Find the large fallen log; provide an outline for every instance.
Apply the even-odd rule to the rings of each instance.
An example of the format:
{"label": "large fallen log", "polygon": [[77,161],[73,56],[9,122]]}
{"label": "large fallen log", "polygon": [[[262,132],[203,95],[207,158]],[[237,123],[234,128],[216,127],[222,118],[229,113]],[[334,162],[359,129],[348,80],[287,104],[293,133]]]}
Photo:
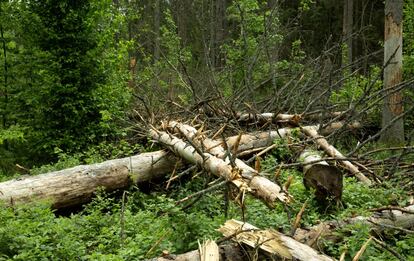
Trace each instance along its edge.
{"label": "large fallen log", "polygon": [[308,246],[299,242],[292,238],[272,229],[260,230],[256,227],[250,224],[239,221],[232,219],[234,220],[229,220],[218,230],[226,237],[231,237],[231,239],[239,243],[242,243],[254,248],[258,248],[263,251],[269,256],[272,257],[276,256],[282,259],[289,260],[316,261],[333,261],[334,259],[328,256],[320,254],[315,250]]}
{"label": "large fallen log", "polygon": [[[282,191],[282,187],[262,176],[255,170],[242,161],[236,158],[234,159],[234,163],[241,172],[241,176],[249,180],[248,183],[249,187],[259,195],[259,197],[272,206],[274,206],[276,200],[286,203],[289,201],[290,196],[286,192]],[[217,142],[202,135],[199,135],[196,129],[188,125],[173,121],[170,121],[166,127],[185,136],[187,139],[191,140],[197,145],[203,148],[205,152],[207,152],[223,160],[228,164],[232,163],[230,159],[231,155],[228,155],[222,146],[217,146]]]}
{"label": "large fallen log", "polygon": [[[239,190],[249,192],[258,198],[264,201],[271,206],[274,204],[275,199],[285,202],[288,202],[289,198],[285,193],[279,193],[276,191],[268,190],[269,182],[268,180],[264,181],[262,177],[259,176],[243,177],[241,169],[234,168],[227,162],[209,153],[203,152],[197,152],[197,149],[191,145],[163,131],[150,130],[150,134],[153,139],[168,147],[176,154],[190,162],[199,165],[214,175],[222,177],[234,184]],[[260,184],[264,184],[261,188]]]}
{"label": "large fallen log", "polygon": [[39,175],[16,179],[0,183],[0,200],[10,204],[21,202],[28,202],[46,200],[50,202],[54,208],[61,208],[80,204],[89,201],[98,187],[103,187],[108,191],[128,187],[130,184],[144,182],[155,178],[164,176],[166,173],[172,171],[176,163],[177,159],[165,151],[156,151],[125,158],[112,160],[90,165],[82,165],[71,168]]}
{"label": "large fallen log", "polygon": [[[59,208],[77,205],[89,201],[97,187],[103,187],[109,191],[126,187],[132,182],[137,183],[143,182],[163,176],[173,170],[177,159],[163,151],[157,151],[150,153],[144,153],[136,156],[108,161],[102,163],[90,165],[84,165],[64,170],[16,179],[0,183],[0,200],[11,204],[19,202],[31,202],[41,200],[49,200],[52,204],[54,208]],[[238,148],[238,153],[248,150],[267,147],[273,143],[274,139],[283,138],[291,134],[292,129],[288,128],[284,128],[276,131],[242,135]],[[238,136],[228,138],[227,142],[231,148],[236,143]],[[215,146],[220,146],[223,142],[216,142]]]}
{"label": "large fallen log", "polygon": [[[285,128],[281,128],[277,130],[252,133],[242,135],[239,144],[237,152],[240,153],[248,151],[253,151],[257,149],[262,149],[267,147],[273,144],[275,140],[285,139],[297,130],[294,128],[287,127]],[[336,130],[343,128],[347,128],[353,130],[361,127],[361,124],[357,122],[347,123],[341,121],[337,122],[334,122],[327,125],[323,125],[323,128],[320,130],[323,135],[329,134]],[[226,141],[232,148],[239,138],[238,135],[227,138]],[[312,125],[301,127],[307,129],[314,129],[318,130],[320,126],[318,125]]]}

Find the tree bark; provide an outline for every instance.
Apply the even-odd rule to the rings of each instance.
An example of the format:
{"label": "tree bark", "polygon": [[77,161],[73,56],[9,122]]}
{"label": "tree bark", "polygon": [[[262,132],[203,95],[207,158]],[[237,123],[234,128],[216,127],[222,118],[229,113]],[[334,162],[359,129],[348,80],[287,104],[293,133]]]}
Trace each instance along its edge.
{"label": "tree bark", "polygon": [[[308,126],[310,127],[305,127],[301,128],[302,132],[303,132],[308,136],[314,139],[314,142],[320,146],[329,156],[338,158],[339,159],[343,159],[346,157],[341,153],[334,147],[328,143],[326,139],[319,135],[316,127]],[[359,170],[356,166],[349,161],[345,160],[342,160],[338,162],[341,165],[346,169],[350,171],[356,178],[367,185],[372,185],[372,183],[370,179],[369,179],[361,172]]]}
{"label": "tree bark", "polygon": [[[294,239],[272,229],[260,230],[253,225],[232,219],[227,221],[219,230],[226,237],[230,237],[235,241],[249,246],[254,248],[258,248],[263,251],[269,256],[277,256],[284,260],[320,261],[333,261],[334,259],[328,256],[320,254],[310,247],[297,241]],[[246,233],[241,231],[246,230]]]}
{"label": "tree bark", "polygon": [[254,196],[264,201],[270,206],[274,205],[276,199],[277,199],[283,202],[288,202],[289,198],[285,193],[275,190],[277,191],[272,190],[273,186],[269,190],[269,181],[259,176],[243,176],[243,170],[238,168],[234,168],[227,162],[209,153],[203,152],[199,153],[193,146],[165,132],[150,130],[150,135],[156,140],[171,149],[176,154],[194,164],[201,166],[213,174],[224,178],[232,183],[240,190],[252,193]]}
{"label": "tree bark", "polygon": [[62,170],[25,178],[20,178],[0,183],[0,200],[10,204],[45,200],[50,202],[54,208],[58,208],[67,207],[80,204],[89,201],[98,187],[103,187],[108,191],[128,187],[130,184],[144,182],[157,177],[161,177],[173,169],[176,164],[176,159],[171,155],[164,151],[157,151],[155,152],[145,153],[127,158],[117,159],[91,165],[84,165]]}
{"label": "tree bark", "polygon": [[346,57],[347,61],[343,62],[343,66],[347,65],[352,64],[353,60],[353,40],[352,36],[353,30],[353,0],[344,0],[343,11],[343,35],[344,41],[343,41],[346,45]]}
{"label": "tree bark", "polygon": [[381,135],[381,141],[389,145],[401,145],[404,141],[404,123],[402,117],[391,124],[391,121],[399,116],[403,113],[403,99],[401,91],[392,91],[402,80],[402,26],[403,0],[385,0],[385,17],[384,50],[384,62],[385,66],[384,73],[384,89],[387,94],[384,100],[382,115],[382,128],[386,128]]}
{"label": "tree bark", "polygon": [[153,59],[154,63],[159,61],[160,55],[160,1],[162,0],[155,0],[154,3],[154,46],[154,50],[153,55],[154,55]]}
{"label": "tree bark", "polygon": [[[283,192],[281,187],[275,183],[267,179],[254,169],[252,168],[242,161],[236,158],[234,161],[235,165],[241,172],[242,177],[248,180],[249,187],[255,192],[257,196],[265,201],[269,205],[273,207],[277,200],[287,203],[291,197],[287,193]],[[218,146],[222,142],[217,142],[211,139],[205,137],[197,136],[197,130],[191,126],[172,121],[168,123],[168,128],[185,135],[187,139],[191,140],[204,149],[204,151],[209,153],[225,161],[226,164],[230,164],[230,157],[223,148],[222,146]]]}

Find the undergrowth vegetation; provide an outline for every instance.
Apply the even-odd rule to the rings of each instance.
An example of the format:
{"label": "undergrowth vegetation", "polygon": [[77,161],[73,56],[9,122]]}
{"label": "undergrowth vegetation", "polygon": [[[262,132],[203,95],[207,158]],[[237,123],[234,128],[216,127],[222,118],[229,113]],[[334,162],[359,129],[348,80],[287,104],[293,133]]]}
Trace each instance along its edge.
{"label": "undergrowth vegetation", "polygon": [[[359,215],[368,216],[372,214],[369,209],[392,204],[398,202],[403,205],[408,202],[406,193],[397,187],[386,182],[374,188],[368,188],[353,178],[346,178],[343,193],[344,205],[326,211],[321,210],[311,191],[306,190],[302,182],[303,174],[298,169],[280,169],[277,182],[282,184],[293,177],[289,190],[294,199],[290,205],[286,206],[279,204],[272,208],[268,208],[260,201],[250,196],[246,198],[244,214],[238,205],[229,201],[228,217],[225,217],[225,198],[223,190],[215,191],[181,204],[175,204],[181,199],[205,188],[206,184],[213,180],[205,174],[200,174],[194,178],[184,177],[172,183],[167,191],[164,184],[160,184],[150,193],[146,193],[135,185],[122,194],[115,192],[109,193],[102,190],[98,191],[92,202],[86,205],[80,211],[69,213],[62,213],[51,210],[47,202],[27,205],[4,206],[0,207],[0,260],[141,260],[158,256],[164,251],[171,253],[181,253],[198,248],[198,240],[206,238],[219,239],[221,234],[216,231],[228,218],[242,219],[261,228],[271,228],[288,234],[296,215],[306,201],[307,206],[301,221],[301,227],[310,227],[324,221],[341,220]],[[353,257],[370,236],[368,226],[350,225],[341,228],[336,233],[344,239],[338,243],[321,239],[316,243],[320,250],[334,257],[339,257],[343,251],[347,251],[347,257]],[[403,256],[410,257],[414,250],[414,236],[395,233],[387,236],[387,243]],[[293,156],[281,145],[262,161],[262,167],[264,171],[272,169],[282,157]],[[395,260],[395,256],[371,244],[364,255],[365,260]],[[80,163],[70,158],[63,159],[54,167],[60,168],[66,164]],[[274,171],[268,171],[270,179],[275,179]]]}

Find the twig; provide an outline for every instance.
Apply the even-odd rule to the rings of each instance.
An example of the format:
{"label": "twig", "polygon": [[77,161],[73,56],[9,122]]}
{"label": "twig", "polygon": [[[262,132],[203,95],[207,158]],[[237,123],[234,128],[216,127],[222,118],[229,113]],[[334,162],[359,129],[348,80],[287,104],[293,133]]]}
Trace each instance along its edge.
{"label": "twig", "polygon": [[295,233],[297,228],[299,227],[300,221],[307,205],[307,201],[308,203],[307,199],[302,206],[296,217],[291,229],[290,236],[291,234],[292,238]]}
{"label": "twig", "polygon": [[177,205],[178,205],[190,199],[207,193],[213,191],[226,184],[228,182],[225,180],[221,182],[203,190],[197,192],[186,197],[182,199],[177,201],[176,204]]}
{"label": "twig", "polygon": [[372,239],[374,237],[370,237],[362,246],[361,248],[356,254],[352,260],[353,261],[358,261],[359,259],[365,251],[369,243]]}
{"label": "twig", "polygon": [[398,206],[384,206],[386,207],[382,207],[369,209],[369,211],[374,211],[372,212],[376,211],[391,210],[397,210],[403,212],[403,213],[414,214],[414,211],[411,211]]}
{"label": "twig", "polygon": [[380,227],[384,227],[397,230],[408,234],[414,234],[414,231],[399,227],[398,227],[392,225],[386,224],[381,224],[369,219],[367,219],[367,221],[375,225]]}
{"label": "twig", "polygon": [[371,238],[374,240],[375,244],[376,243],[386,250],[388,251],[398,259],[402,261],[407,260],[407,259],[394,250],[386,244],[386,243],[379,240],[374,237]]}

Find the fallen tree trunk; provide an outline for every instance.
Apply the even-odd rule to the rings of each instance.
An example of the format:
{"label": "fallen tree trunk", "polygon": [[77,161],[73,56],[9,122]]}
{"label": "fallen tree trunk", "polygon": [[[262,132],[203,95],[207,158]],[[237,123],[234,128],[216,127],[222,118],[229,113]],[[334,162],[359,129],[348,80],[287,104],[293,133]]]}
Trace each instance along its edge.
{"label": "fallen tree trunk", "polygon": [[294,238],[301,242],[311,246],[315,244],[319,238],[332,239],[330,240],[339,241],[337,234],[333,235],[336,229],[351,224],[361,223],[367,226],[371,227],[372,231],[379,233],[383,232],[385,230],[399,230],[403,232],[407,232],[406,229],[410,229],[414,227],[414,205],[410,205],[399,210],[391,208],[388,210],[382,210],[374,213],[372,216],[368,217],[358,216],[339,221],[329,221],[321,223],[308,229],[297,229]]}
{"label": "fallen tree trunk", "polygon": [[[79,166],[72,168],[8,181],[0,183],[0,200],[11,204],[19,202],[30,202],[42,200],[49,200],[52,204],[54,208],[59,208],[77,205],[89,201],[97,187],[103,187],[109,191],[126,187],[130,184],[144,182],[162,176],[174,170],[176,159],[164,151],[156,151],[122,159],[117,159],[96,164]],[[238,153],[248,150],[267,147],[273,143],[274,139],[285,138],[292,133],[292,128],[284,128],[276,131],[242,135],[238,148]],[[230,147],[234,146],[239,136],[234,136],[226,140]],[[210,147],[219,146],[223,143],[219,141],[214,144]]]}
{"label": "fallen tree trunk", "polygon": [[[308,126],[306,127],[302,127],[301,129],[303,133],[310,137],[314,139],[315,143],[319,145],[329,156],[338,158],[339,159],[345,159],[345,156],[336,149],[336,148],[329,144],[327,140],[322,136],[318,134],[317,127],[313,126]],[[372,184],[371,180],[366,177],[363,173],[359,171],[358,167],[357,167],[349,161],[346,160],[343,160],[339,161],[340,166],[341,165],[346,169],[350,171],[356,178],[367,185],[372,185]]]}
{"label": "fallen tree trunk", "polygon": [[[262,176],[255,170],[242,161],[236,158],[234,161],[235,165],[241,170],[241,177],[248,179],[248,184],[251,189],[257,193],[258,197],[262,199],[271,206],[274,206],[276,200],[286,203],[289,201],[290,197],[287,193],[282,191],[281,187],[275,183]],[[173,121],[171,121],[166,127],[185,136],[188,139],[193,141],[197,145],[203,148],[207,152],[225,161],[227,165],[230,164],[230,159],[231,155],[227,155],[223,147],[218,145],[221,143],[205,137],[202,135],[197,136],[197,130],[191,126]]]}
{"label": "fallen tree trunk", "polygon": [[[278,193],[275,191],[268,191],[268,184],[262,183],[265,186],[261,187],[258,184],[259,180],[263,180],[260,176],[244,177],[243,178],[241,169],[234,168],[228,163],[221,159],[208,153],[198,152],[196,148],[177,138],[164,132],[150,130],[150,136],[157,141],[168,147],[176,154],[184,158],[191,163],[196,164],[204,168],[213,174],[224,178],[234,184],[240,190],[249,192],[258,198],[264,201],[269,205],[272,206],[276,198],[286,203],[289,199],[286,194]],[[269,194],[269,192],[274,194]]]}
{"label": "fallen tree trunk", "polygon": [[272,113],[262,113],[258,114],[252,113],[240,113],[236,115],[238,117],[237,121],[266,121],[287,122],[293,122],[297,123],[302,119],[301,115],[297,114],[286,114],[278,113],[280,114]]}
{"label": "fallen tree trunk", "polygon": [[[229,260],[234,261],[240,261],[249,260],[246,251],[239,246],[235,244],[230,244],[226,245],[219,245],[219,261],[227,261]],[[200,254],[199,250],[195,250],[182,254],[175,255],[173,254],[167,254],[162,257],[154,258],[145,261],[201,261]]]}
{"label": "fallen tree trunk", "polygon": [[90,165],[82,165],[71,168],[39,175],[16,179],[0,183],[0,200],[10,204],[45,200],[50,201],[54,208],[61,208],[80,204],[89,201],[98,187],[103,187],[108,191],[128,187],[130,184],[143,182],[162,176],[174,169],[177,160],[171,155],[164,151],[156,151],[125,158],[112,160]]}
{"label": "fallen tree trunk", "polygon": [[[273,131],[259,132],[250,134],[246,134],[242,135],[238,148],[237,152],[240,153],[257,149],[265,148],[273,144],[275,140],[284,139],[292,134],[296,129],[287,127],[285,128],[281,128],[277,130]],[[341,121],[339,122],[334,122],[323,127],[321,131],[324,135],[332,133],[334,131],[345,127],[352,130],[356,129],[361,127],[361,124],[357,122],[347,124]],[[238,139],[238,135],[227,138],[226,141],[232,148]],[[303,128],[308,129],[319,129],[319,125],[304,126]]]}
{"label": "fallen tree trunk", "polygon": [[299,242],[292,238],[272,229],[261,230],[250,224],[239,221],[232,219],[234,220],[228,220],[219,230],[225,237],[229,237],[236,242],[245,244],[253,248],[258,248],[263,251],[269,256],[273,257],[276,256],[282,259],[292,260],[315,261],[333,261],[334,259],[328,256],[320,254],[315,250],[308,246]]}

